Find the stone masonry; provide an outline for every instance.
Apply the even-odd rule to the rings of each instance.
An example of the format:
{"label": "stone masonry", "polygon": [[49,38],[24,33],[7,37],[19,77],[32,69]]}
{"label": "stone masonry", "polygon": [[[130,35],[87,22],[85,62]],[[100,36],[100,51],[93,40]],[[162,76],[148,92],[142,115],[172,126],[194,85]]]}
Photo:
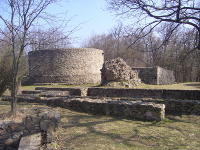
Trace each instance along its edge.
{"label": "stone masonry", "polygon": [[142,81],[143,82],[146,84],[165,85],[166,84],[173,84],[175,83],[175,79],[174,72],[170,70],[165,69],[158,66],[155,67],[134,67],[131,69],[136,70],[137,70]]}
{"label": "stone masonry", "polygon": [[60,83],[80,85],[81,84],[99,84],[101,81],[101,70],[103,65],[104,59],[103,51],[101,50],[90,48],[74,48],[70,49],[64,49],[44,50],[32,51],[28,53],[29,61],[29,74],[28,76],[23,83],[25,84],[44,83]]}
{"label": "stone masonry", "polygon": [[[120,117],[124,117],[130,119],[140,120],[147,121],[160,121],[164,119],[165,117],[165,105],[163,104],[157,104],[150,102],[135,101],[123,100],[116,100],[108,98],[104,98],[80,97],[54,97],[50,98],[46,97],[30,96],[26,95],[22,95],[17,97],[19,102],[24,102],[37,103],[48,104],[46,105],[61,107],[78,111],[100,115],[108,115]],[[5,98],[8,100],[9,98],[10,97]]]}

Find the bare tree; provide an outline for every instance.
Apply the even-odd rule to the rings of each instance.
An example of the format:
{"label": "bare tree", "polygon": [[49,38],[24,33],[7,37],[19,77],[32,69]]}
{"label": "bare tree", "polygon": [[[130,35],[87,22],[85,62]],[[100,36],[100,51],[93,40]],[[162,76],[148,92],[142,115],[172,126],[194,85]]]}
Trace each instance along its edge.
{"label": "bare tree", "polygon": [[177,28],[182,25],[186,27],[187,26],[193,29],[196,34],[195,41],[194,49],[196,49],[200,50],[200,4],[198,0],[107,0],[109,3],[112,9],[120,12],[120,15],[123,15],[128,14],[128,17],[138,17],[139,15],[139,21],[144,23],[144,26],[140,29],[143,31],[147,29],[146,34],[150,33],[151,31],[162,23],[171,23],[175,24],[174,28],[172,28],[170,32],[172,32]]}
{"label": "bare tree", "polygon": [[32,51],[36,50],[56,48],[63,48],[70,47],[71,43],[71,39],[70,37],[73,32],[72,30],[70,33],[66,34],[59,28],[50,28],[46,30],[38,29],[34,29],[31,33],[29,37],[29,44]]}
{"label": "bare tree", "polygon": [[[0,2],[0,5],[4,5],[7,9],[6,13],[0,14],[0,19],[4,24],[3,28],[1,28],[0,31],[1,35],[4,35],[9,40],[5,41],[9,44],[9,49],[11,50],[12,56],[12,87],[11,94],[12,98],[11,105],[11,113],[16,116],[17,106],[16,92],[17,86],[17,80],[20,61],[26,47],[28,43],[27,44],[27,39],[30,30],[33,25],[33,23],[43,15],[44,11],[48,6],[56,1],[57,0],[5,0]],[[4,32],[4,28],[6,28],[7,32]]]}
{"label": "bare tree", "polygon": [[120,24],[113,28],[112,28],[110,32],[106,34],[96,35],[90,38],[83,47],[91,47],[100,49],[104,50],[105,59],[107,60],[119,57],[123,58],[130,66],[143,66],[145,65],[143,52],[140,52],[143,50],[144,46],[141,40],[137,41],[135,45],[133,47],[129,47],[129,46],[134,39],[135,41],[135,35],[127,35],[127,32],[129,32],[129,30],[125,29],[125,27]]}

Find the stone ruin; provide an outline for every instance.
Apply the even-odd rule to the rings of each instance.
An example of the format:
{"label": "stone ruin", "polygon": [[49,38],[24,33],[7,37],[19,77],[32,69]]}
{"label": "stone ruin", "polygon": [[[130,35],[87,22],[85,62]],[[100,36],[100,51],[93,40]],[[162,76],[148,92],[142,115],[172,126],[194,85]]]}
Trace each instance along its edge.
{"label": "stone ruin", "polygon": [[53,134],[53,132],[58,126],[60,122],[60,113],[46,107],[36,107],[34,108],[25,109],[21,109],[17,112],[20,114],[22,121],[4,121],[4,119],[0,116],[1,121],[0,122],[0,150],[36,150],[40,149],[40,147],[44,146],[44,149],[47,144],[51,142]]}
{"label": "stone ruin", "polygon": [[124,60],[120,58],[109,60],[104,62],[104,55],[103,50],[96,49],[90,48],[70,48],[66,49],[54,49],[44,50],[32,51],[28,53],[29,63],[29,72],[28,76],[23,79],[22,83],[23,85],[44,84],[60,83],[70,85],[93,84],[98,84],[102,83],[104,85],[128,87],[133,87],[141,83],[141,81],[148,84],[171,84],[175,82],[174,74],[173,71],[167,70],[160,67],[145,67],[147,68],[136,67],[132,68],[126,64]]}
{"label": "stone ruin", "polygon": [[62,83],[70,85],[93,84],[100,84],[101,82],[101,71],[104,61],[104,55],[102,50],[90,48],[69,48],[67,49],[56,49],[42,50],[32,51],[28,53],[29,63],[29,73],[27,77],[23,80],[22,84],[30,85],[34,84],[57,83]]}
{"label": "stone ruin", "polygon": [[[54,91],[53,92],[51,88],[47,88],[43,87],[44,88],[37,88],[37,90],[38,94],[33,94],[26,92],[26,94],[20,95],[17,97],[19,102],[25,102],[34,103],[47,104],[45,105],[60,107],[69,109],[81,112],[90,113],[96,115],[106,115],[131,119],[145,121],[160,121],[164,119],[165,117],[165,105],[163,104],[158,104],[150,102],[144,102],[140,100],[135,101],[131,101],[127,99],[113,98],[99,96],[97,97],[89,96],[88,93],[84,96],[83,97],[80,91],[84,89],[74,88],[75,89],[69,88],[61,88],[53,89]],[[55,93],[56,91],[57,96],[53,96],[50,93]],[[9,96],[4,100],[11,100]],[[62,91],[71,91],[68,93],[66,93]],[[48,94],[44,94],[42,93],[47,93],[48,90]],[[50,96],[49,98],[49,93],[52,96]]]}
{"label": "stone ruin", "polygon": [[102,71],[102,85],[119,86],[129,87],[133,87],[138,85],[141,83],[141,79],[138,77],[138,73],[135,69],[134,71],[130,66],[128,66],[124,60],[120,58],[116,58],[105,62],[101,71]]}
{"label": "stone ruin", "polygon": [[[151,90],[124,88],[55,88],[39,87],[32,91],[22,91],[22,94],[17,96],[18,102],[40,103],[52,106],[56,106],[83,112],[95,114],[116,116],[125,117],[129,119],[133,119],[147,121],[162,121],[165,117],[165,113],[184,114],[199,114],[200,104],[198,100],[192,101],[183,100],[179,101],[173,99],[183,99],[182,96],[191,96],[191,99],[199,98],[199,92],[193,91],[195,93],[187,93],[187,91],[183,91],[169,90]],[[151,84],[167,84],[174,83],[175,79],[174,80],[173,72],[159,67],[149,69],[133,68],[127,65],[123,59],[119,58],[103,62],[103,51],[95,49],[68,49],[66,50],[43,50],[29,53],[29,74],[25,81],[27,84],[44,83],[55,83],[78,84],[87,84],[89,83],[115,86],[133,87],[143,82]],[[43,112],[37,111],[32,115],[26,116],[22,123],[16,126],[11,124],[13,130],[7,134],[9,136],[0,136],[0,150],[2,145],[9,147],[17,144],[20,150],[26,149],[30,149],[30,146],[37,146],[42,144],[40,141],[47,142],[49,138],[49,133],[56,128],[60,120],[58,113],[47,113],[44,108]],[[10,126],[3,126],[0,121],[0,133],[9,130]],[[155,98],[163,99],[167,98],[171,100],[151,100]],[[11,97],[4,97],[3,100],[11,100]],[[141,98],[150,98],[147,100]],[[41,137],[45,134],[45,138]],[[29,135],[33,133],[33,136]]]}
{"label": "stone ruin", "polygon": [[[100,84],[108,86],[131,87],[137,86],[142,82],[139,76],[139,70],[133,69],[125,63],[124,59],[118,58],[104,62],[103,50],[83,48],[84,49],[66,49],[44,50],[29,52],[29,74],[24,81],[27,84],[31,84],[60,83],[77,85],[84,84]],[[105,94],[102,87],[101,89],[96,88],[92,89],[88,88],[50,88],[37,88],[33,91],[22,91],[22,95],[18,95],[18,101],[25,102],[44,103],[42,104],[53,105],[88,113],[107,115],[126,117],[132,119],[148,121],[162,121],[165,117],[165,103],[145,102],[141,100],[130,101],[129,98],[125,99],[121,99],[109,98],[109,93]],[[134,93],[131,91],[125,91],[130,89],[121,89],[116,93],[110,88],[104,90],[114,92],[114,97],[119,98],[120,96],[129,97],[129,92]],[[11,100],[7,96],[4,100]],[[100,92],[100,94],[95,95],[96,92]],[[138,93],[136,90],[136,96]]]}

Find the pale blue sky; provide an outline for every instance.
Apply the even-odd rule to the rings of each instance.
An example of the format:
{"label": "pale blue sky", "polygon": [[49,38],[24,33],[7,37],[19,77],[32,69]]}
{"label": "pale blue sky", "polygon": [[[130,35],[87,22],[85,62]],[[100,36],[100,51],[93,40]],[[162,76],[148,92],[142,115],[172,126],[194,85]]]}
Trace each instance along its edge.
{"label": "pale blue sky", "polygon": [[81,44],[91,36],[95,34],[105,33],[109,31],[111,28],[117,24],[117,18],[114,14],[114,13],[109,12],[107,8],[107,4],[105,0],[60,0],[62,1],[55,5],[52,5],[48,10],[48,12],[55,15],[56,13],[59,16],[67,19],[72,18],[70,25],[71,27],[80,25],[79,27],[80,29],[74,33],[74,37],[76,37],[73,43],[76,47],[80,46]]}

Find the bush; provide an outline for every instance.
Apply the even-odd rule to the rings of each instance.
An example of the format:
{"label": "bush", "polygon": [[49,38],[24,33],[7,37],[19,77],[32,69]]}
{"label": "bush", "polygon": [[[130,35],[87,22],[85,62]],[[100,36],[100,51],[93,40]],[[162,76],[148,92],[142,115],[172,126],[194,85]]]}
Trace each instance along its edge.
{"label": "bush", "polygon": [[5,55],[1,57],[0,60],[0,96],[2,96],[2,95],[6,90],[7,89],[10,87],[12,79],[11,64],[11,60],[9,56]]}

